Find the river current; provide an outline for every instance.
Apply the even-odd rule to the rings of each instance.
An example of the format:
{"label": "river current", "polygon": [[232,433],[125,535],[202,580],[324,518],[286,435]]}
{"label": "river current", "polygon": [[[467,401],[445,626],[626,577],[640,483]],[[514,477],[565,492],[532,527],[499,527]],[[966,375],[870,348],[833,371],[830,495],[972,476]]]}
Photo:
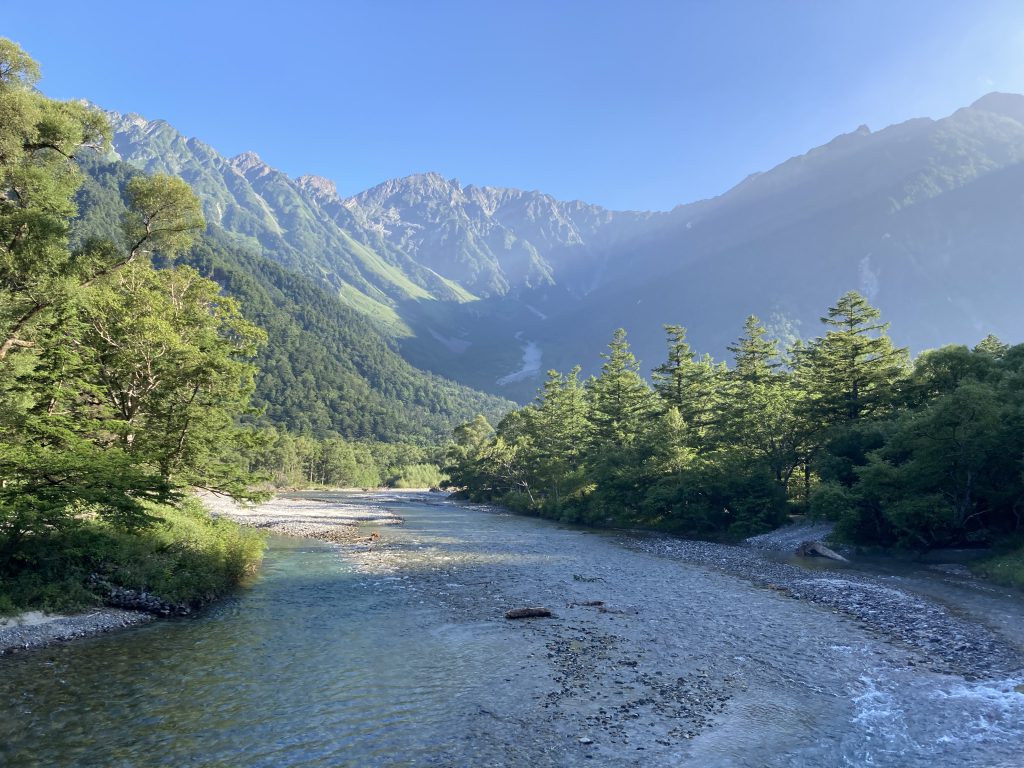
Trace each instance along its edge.
{"label": "river current", "polygon": [[[273,537],[261,573],[235,596],[191,619],[172,620],[0,659],[0,766],[574,766],[984,766],[1020,768],[1024,753],[1024,672],[1008,668],[979,679],[934,670],[929,657],[824,607],[756,586],[742,578],[625,546],[621,535],[596,533],[455,503],[433,495],[350,494],[318,498],[389,508],[405,519],[401,525],[377,527],[381,541],[341,547],[309,540]],[[950,587],[949,605],[977,622],[992,614],[993,632],[1020,651],[1024,601],[989,589],[972,608],[964,587]],[[944,581],[915,574],[903,584],[886,574],[894,588],[916,589],[931,600],[944,598]],[[505,609],[523,605],[549,606],[555,618],[514,622],[503,619]]]}

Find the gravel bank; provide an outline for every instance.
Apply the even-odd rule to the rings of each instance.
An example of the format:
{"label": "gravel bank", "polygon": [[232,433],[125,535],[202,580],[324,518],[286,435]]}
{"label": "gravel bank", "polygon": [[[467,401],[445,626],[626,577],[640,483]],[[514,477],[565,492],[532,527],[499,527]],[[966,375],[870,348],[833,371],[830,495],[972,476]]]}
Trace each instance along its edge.
{"label": "gravel bank", "polygon": [[381,506],[340,502],[329,492],[307,492],[300,498],[277,497],[261,505],[241,505],[229,498],[204,492],[196,495],[214,515],[229,518],[241,524],[282,534],[316,539],[341,544],[348,544],[366,540],[368,534],[359,530],[361,525],[391,525],[401,523],[401,518]]}
{"label": "gravel bank", "polygon": [[[961,617],[942,604],[889,583],[885,578],[841,568],[817,572],[773,559],[765,551],[793,551],[788,547],[793,541],[811,538],[807,530],[791,531],[783,529],[753,540],[755,546],[733,546],[655,536],[622,538],[624,546],[659,556],[709,568],[745,579],[758,586],[768,588],[795,600],[804,600],[823,605],[858,622],[861,626],[922,653],[928,669],[935,672],[960,675],[969,680],[1015,672],[1024,667],[1024,647],[978,623]],[[816,533],[828,535],[825,528]]]}
{"label": "gravel bank", "polygon": [[155,619],[154,615],[137,611],[110,608],[98,610],[89,613],[67,616],[47,616],[34,612],[7,620],[0,624],[0,655],[43,646],[146,623]]}

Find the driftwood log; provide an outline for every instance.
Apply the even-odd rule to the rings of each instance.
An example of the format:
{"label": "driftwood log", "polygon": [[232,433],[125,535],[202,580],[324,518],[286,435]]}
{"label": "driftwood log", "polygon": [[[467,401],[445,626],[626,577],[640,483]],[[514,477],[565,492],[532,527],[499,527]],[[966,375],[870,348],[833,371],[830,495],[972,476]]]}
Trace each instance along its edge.
{"label": "driftwood log", "polygon": [[543,607],[522,607],[508,610],[505,614],[505,619],[540,618],[547,618],[552,616],[551,610]]}
{"label": "driftwood log", "polygon": [[796,548],[796,555],[807,557],[823,557],[843,562],[849,562],[846,558],[840,555],[826,546],[821,541],[804,541]]}

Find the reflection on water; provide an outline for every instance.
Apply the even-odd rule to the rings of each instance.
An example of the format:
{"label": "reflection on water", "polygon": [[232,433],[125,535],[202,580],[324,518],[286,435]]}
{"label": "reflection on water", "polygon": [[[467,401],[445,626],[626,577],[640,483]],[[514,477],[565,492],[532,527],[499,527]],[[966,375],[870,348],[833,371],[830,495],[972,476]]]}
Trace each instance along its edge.
{"label": "reflection on water", "polygon": [[5,710],[0,718],[0,764],[7,766],[261,765],[412,765],[415,758],[430,755],[446,743],[446,730],[459,715],[458,700],[482,681],[495,648],[486,631],[447,632],[430,624],[420,608],[407,604],[401,594],[372,592],[329,546],[280,538],[273,541],[260,579],[241,595],[194,620],[163,622],[125,633],[95,638],[0,661],[0,688]]}

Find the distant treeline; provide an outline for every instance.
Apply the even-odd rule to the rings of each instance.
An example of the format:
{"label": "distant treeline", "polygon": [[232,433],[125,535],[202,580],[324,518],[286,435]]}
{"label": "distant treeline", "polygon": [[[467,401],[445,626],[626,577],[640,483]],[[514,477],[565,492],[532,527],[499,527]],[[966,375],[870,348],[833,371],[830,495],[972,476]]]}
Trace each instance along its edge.
{"label": "distant treeline", "polygon": [[315,486],[354,487],[434,488],[445,480],[439,468],[444,456],[444,447],[429,447],[408,443],[387,443],[372,441],[347,441],[337,436],[318,440],[306,435],[295,435],[282,430],[271,428],[262,433],[261,438],[246,454],[253,477],[261,478],[279,489]]}
{"label": "distant treeline", "polygon": [[507,415],[494,430],[482,416],[458,428],[445,465],[451,484],[473,499],[498,501],[516,509],[573,522],[652,527],[701,537],[738,538],[784,523],[788,512],[806,512],[838,521],[838,533],[851,542],[916,548],[987,543],[1021,530],[1024,507],[1024,345],[1009,347],[990,335],[973,348],[950,345],[910,360],[906,350],[894,347],[876,309],[856,292],[849,292],[823,317],[824,335],[782,349],[756,317],[750,316],[739,339],[730,348],[732,365],[695,355],[681,326],[668,326],[668,359],[653,372],[653,388],[643,379],[621,329],[614,334],[600,375],[581,382],[578,368],[564,375],[552,370],[534,403]]}

